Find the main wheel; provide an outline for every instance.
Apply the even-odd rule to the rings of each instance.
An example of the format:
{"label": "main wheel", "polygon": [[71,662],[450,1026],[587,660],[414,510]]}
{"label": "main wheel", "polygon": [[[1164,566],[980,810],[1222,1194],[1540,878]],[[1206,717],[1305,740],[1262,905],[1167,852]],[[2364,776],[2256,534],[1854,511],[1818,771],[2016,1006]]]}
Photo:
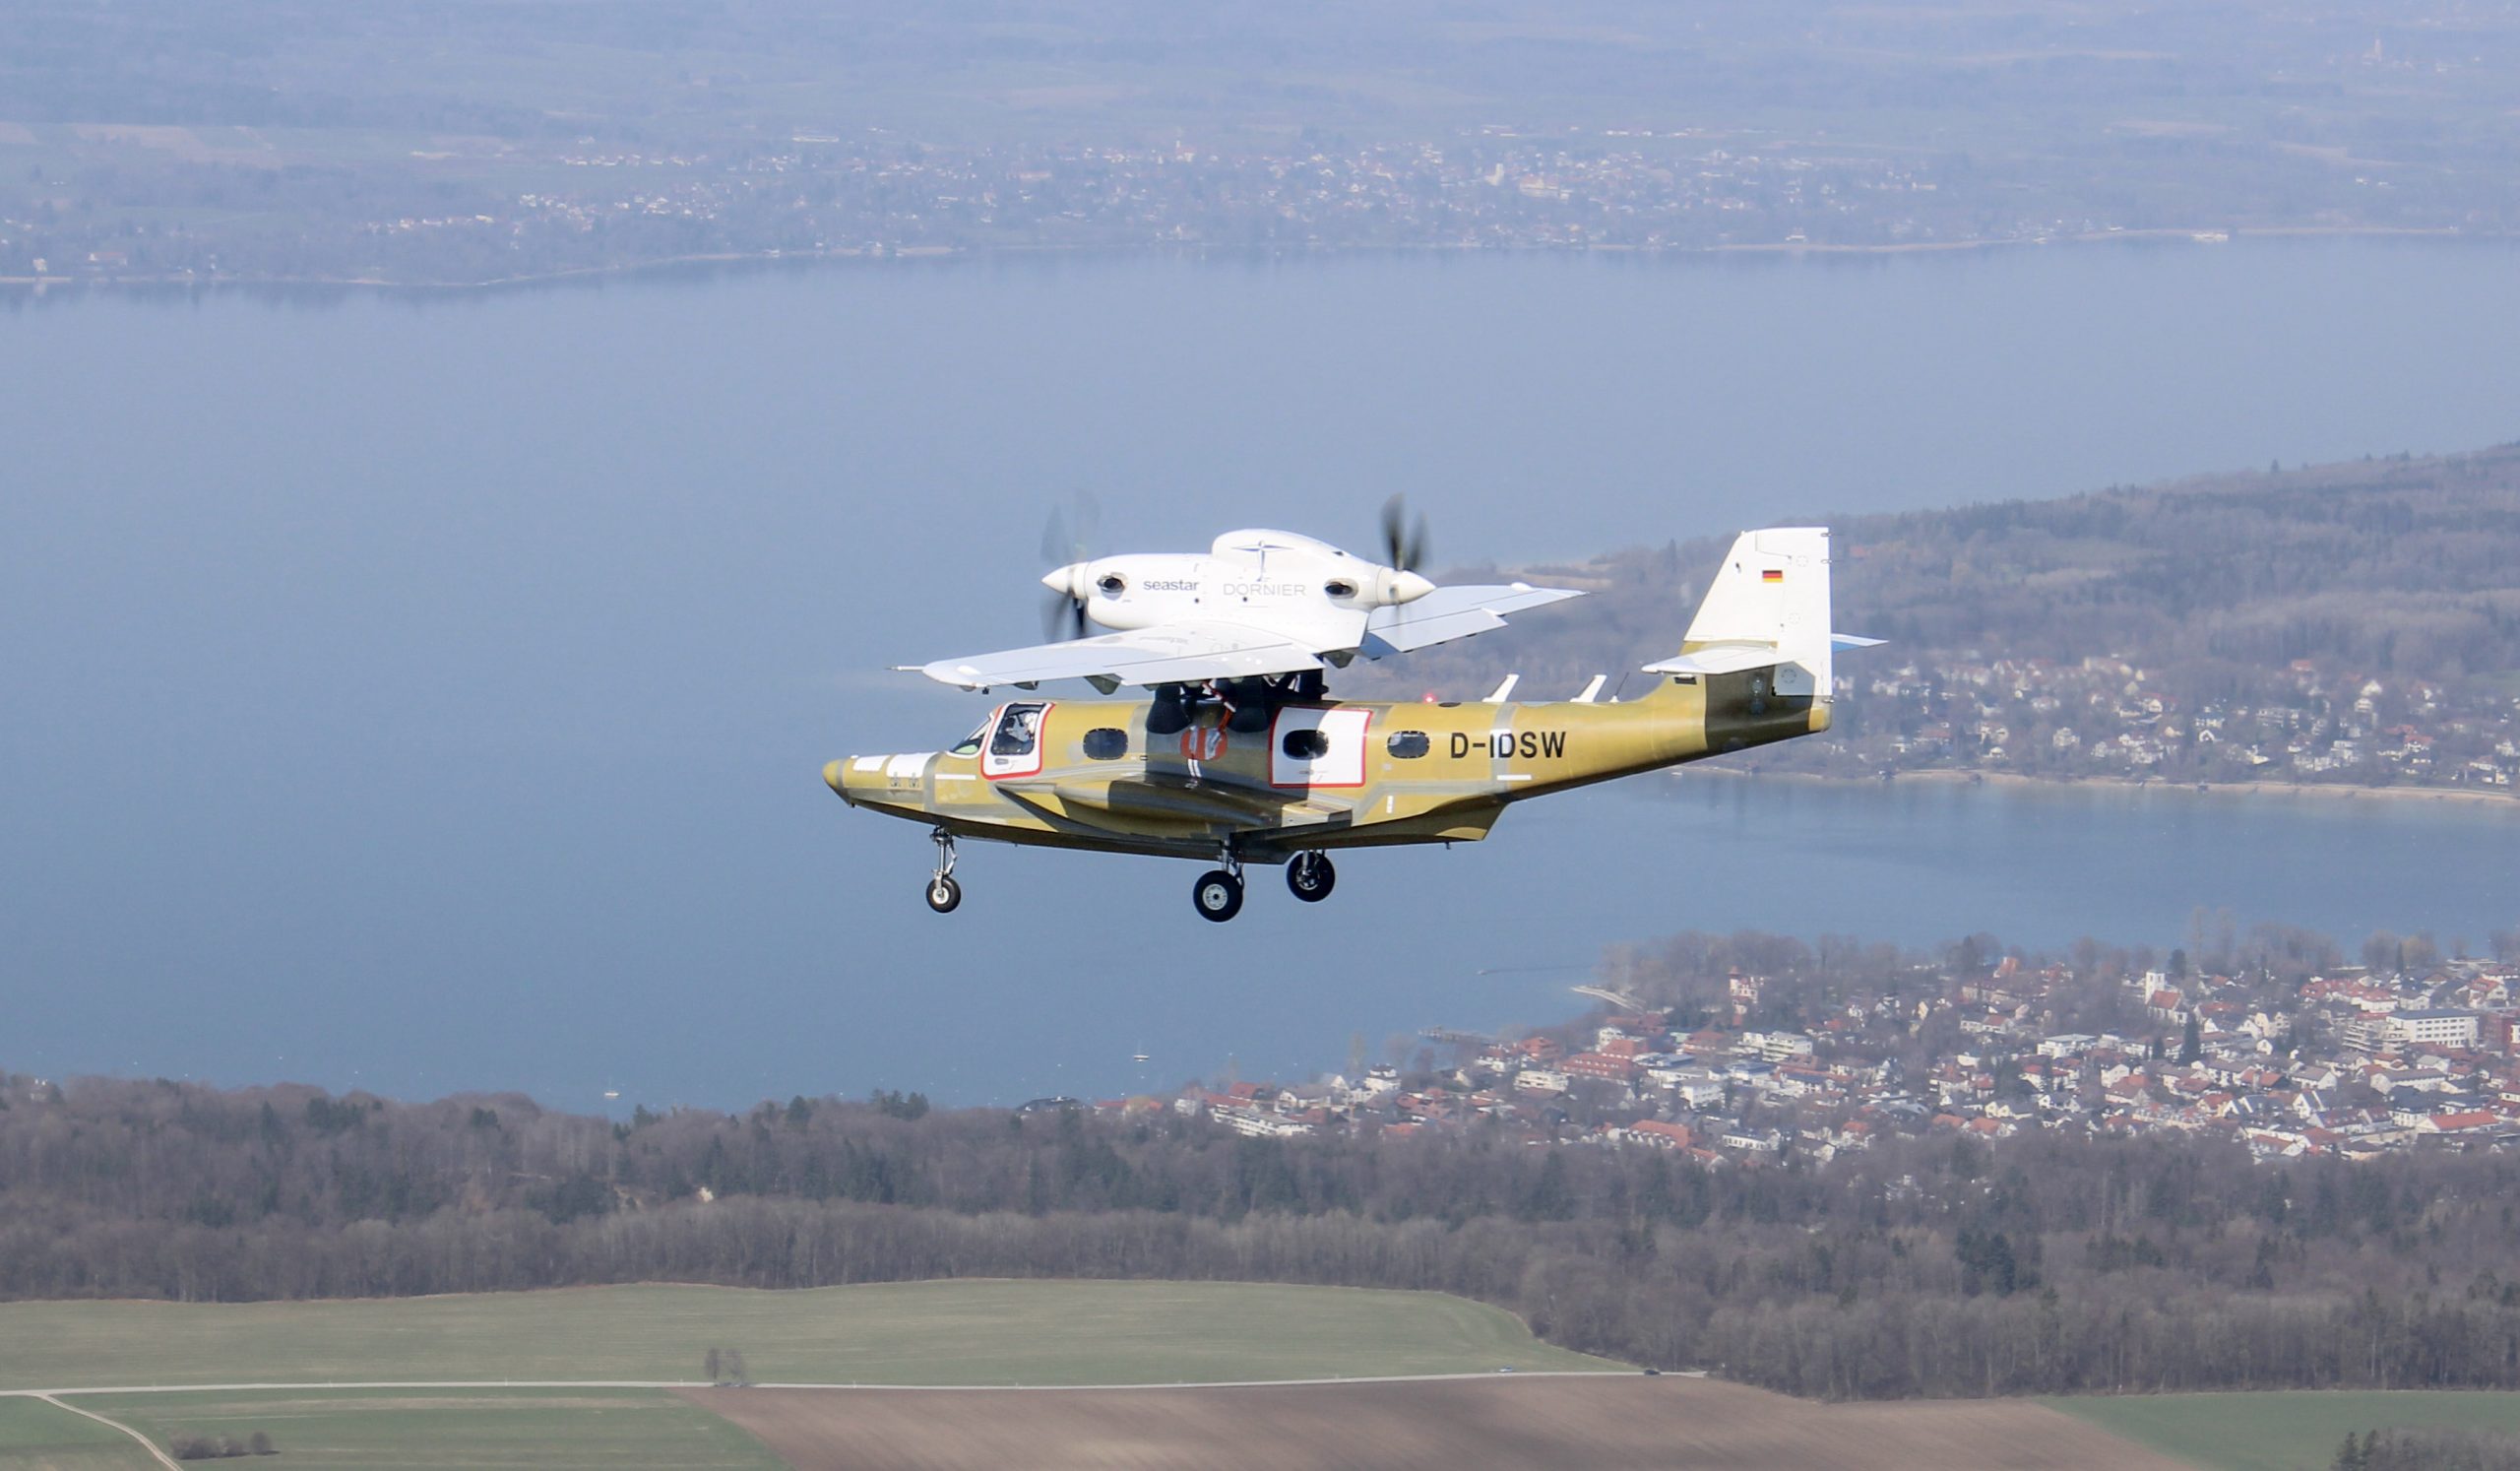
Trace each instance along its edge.
{"label": "main wheel", "polygon": [[927,903],[932,910],[940,914],[952,913],[961,902],[962,892],[958,882],[949,875],[938,875],[932,878],[926,892]]}
{"label": "main wheel", "polygon": [[1335,867],[1326,854],[1308,851],[1296,855],[1287,865],[1287,882],[1293,895],[1304,902],[1319,902],[1332,892],[1336,879]]}
{"label": "main wheel", "polygon": [[1193,890],[1194,906],[1203,918],[1216,923],[1229,922],[1238,912],[1243,902],[1244,888],[1242,881],[1228,871],[1220,869],[1207,872],[1198,879]]}

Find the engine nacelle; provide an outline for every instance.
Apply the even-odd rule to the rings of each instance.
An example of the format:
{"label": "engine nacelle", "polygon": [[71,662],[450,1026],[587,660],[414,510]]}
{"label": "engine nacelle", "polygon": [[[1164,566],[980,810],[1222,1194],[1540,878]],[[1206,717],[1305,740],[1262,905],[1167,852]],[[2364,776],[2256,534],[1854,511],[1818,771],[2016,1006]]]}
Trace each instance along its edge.
{"label": "engine nacelle", "polygon": [[1374,609],[1407,604],[1432,592],[1435,585],[1418,573],[1378,565],[1321,542],[1285,533],[1247,530],[1219,538],[1209,554],[1126,554],[1082,561],[1052,569],[1040,580],[1053,592],[1077,601],[1090,622],[1115,632],[1206,618],[1264,626],[1318,652],[1354,649],[1363,637],[1365,619]]}

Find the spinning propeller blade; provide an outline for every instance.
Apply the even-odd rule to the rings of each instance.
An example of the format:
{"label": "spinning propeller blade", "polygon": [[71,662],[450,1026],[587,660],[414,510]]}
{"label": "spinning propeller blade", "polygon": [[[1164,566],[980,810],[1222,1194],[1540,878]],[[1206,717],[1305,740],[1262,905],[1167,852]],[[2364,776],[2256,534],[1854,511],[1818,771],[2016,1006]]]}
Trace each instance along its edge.
{"label": "spinning propeller blade", "polygon": [[[1099,506],[1091,494],[1081,489],[1072,493],[1068,505],[1053,505],[1046,516],[1041,546],[1041,557],[1053,568],[1093,560],[1093,548],[1099,530]],[[1053,592],[1042,607],[1042,626],[1049,639],[1077,639],[1088,634],[1085,601],[1068,594]]]}
{"label": "spinning propeller blade", "polygon": [[1087,632],[1085,607],[1081,601],[1064,594],[1052,593],[1047,595],[1040,610],[1044,638],[1048,641],[1072,640],[1085,637]]}
{"label": "spinning propeller blade", "polygon": [[1407,514],[1404,494],[1394,493],[1382,507],[1381,524],[1386,564],[1400,571],[1420,571],[1428,553],[1427,522],[1422,512],[1412,522]]}

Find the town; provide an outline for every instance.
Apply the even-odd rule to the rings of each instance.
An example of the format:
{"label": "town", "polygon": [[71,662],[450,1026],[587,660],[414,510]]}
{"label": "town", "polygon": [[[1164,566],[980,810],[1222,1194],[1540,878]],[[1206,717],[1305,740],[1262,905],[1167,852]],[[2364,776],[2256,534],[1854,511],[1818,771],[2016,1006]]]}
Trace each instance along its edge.
{"label": "town", "polygon": [[[1168,1106],[1251,1136],[1286,1137],[1343,1130],[1398,1134],[1492,1127],[1533,1143],[1670,1149],[1708,1166],[1766,1168],[1822,1162],[1894,1136],[1992,1140],[2039,1128],[2113,1137],[2159,1134],[2236,1140],[2257,1158],[2366,1158],[2394,1151],[2504,1149],[2520,1141],[2520,964],[2440,957],[2428,937],[2372,936],[2362,965],[2343,965],[2296,930],[2260,933],[2260,953],[2229,974],[2192,968],[2182,948],[2158,965],[2129,966],[2084,941],[2074,962],[1992,958],[1967,940],[1942,963],[1873,964],[1871,983],[1841,986],[1819,973],[1847,962],[1781,941],[1794,969],[1765,975],[1732,968],[1702,999],[1654,1004],[1671,991],[1668,979],[1577,988],[1606,1007],[1580,1024],[1500,1039],[1436,1029],[1425,1034],[1412,1058],[1289,1086],[1241,1081],[1185,1090]],[[1153,1102],[1120,1100],[1097,1106],[1122,1114]],[[1631,955],[1623,967],[1650,975],[1656,965]]]}
{"label": "town", "polygon": [[[2029,659],[1911,663],[1862,677],[1840,676],[1841,692],[1862,692],[1843,731],[1806,764],[1839,772],[1897,773],[1940,769],[2059,777],[2105,776],[2220,783],[2266,781],[2344,786],[2393,786],[2507,790],[2520,768],[2520,703],[2480,679],[2458,686],[2421,677],[2336,671],[2310,659],[2293,660],[2261,698],[2194,698],[2126,658],[2094,657],[2071,663]],[[1778,752],[1787,767],[1800,752]]]}
{"label": "town", "polygon": [[[372,141],[379,151],[410,153],[410,179],[353,176],[323,160],[270,154],[268,141],[180,128],[63,131],[61,161],[32,163],[0,197],[0,279],[31,283],[280,281],[468,284],[672,261],[926,256],[996,249],[1887,249],[2153,235],[2220,244],[2234,227],[2292,226],[2300,217],[2285,207],[2238,205],[2194,218],[2173,203],[2102,190],[2087,199],[2008,177],[2008,165],[1924,150],[1861,148],[1742,129],[1488,127],[1406,141],[1220,146],[1186,136],[1164,146],[927,144],[878,129],[654,150],[579,143],[544,148],[491,139]],[[2322,228],[2457,229],[2470,221],[2382,190],[2362,189],[2321,213]],[[248,230],[221,216],[248,201],[272,218]],[[64,193],[70,159],[94,198],[77,204]]]}

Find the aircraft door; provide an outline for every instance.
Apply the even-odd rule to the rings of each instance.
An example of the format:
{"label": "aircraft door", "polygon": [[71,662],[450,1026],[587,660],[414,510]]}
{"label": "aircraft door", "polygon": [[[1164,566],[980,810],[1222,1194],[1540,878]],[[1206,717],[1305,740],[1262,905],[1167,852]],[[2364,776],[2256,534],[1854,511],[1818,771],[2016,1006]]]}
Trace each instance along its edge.
{"label": "aircraft door", "polygon": [[981,769],[983,776],[992,779],[1038,774],[1042,768],[1042,729],[1050,704],[1042,702],[1016,702],[1003,707],[990,729],[982,750]]}
{"label": "aircraft door", "polygon": [[1369,710],[1344,707],[1326,709],[1290,706],[1280,710],[1271,734],[1271,783],[1275,787],[1314,789],[1354,788],[1364,785],[1366,736],[1372,715]]}

